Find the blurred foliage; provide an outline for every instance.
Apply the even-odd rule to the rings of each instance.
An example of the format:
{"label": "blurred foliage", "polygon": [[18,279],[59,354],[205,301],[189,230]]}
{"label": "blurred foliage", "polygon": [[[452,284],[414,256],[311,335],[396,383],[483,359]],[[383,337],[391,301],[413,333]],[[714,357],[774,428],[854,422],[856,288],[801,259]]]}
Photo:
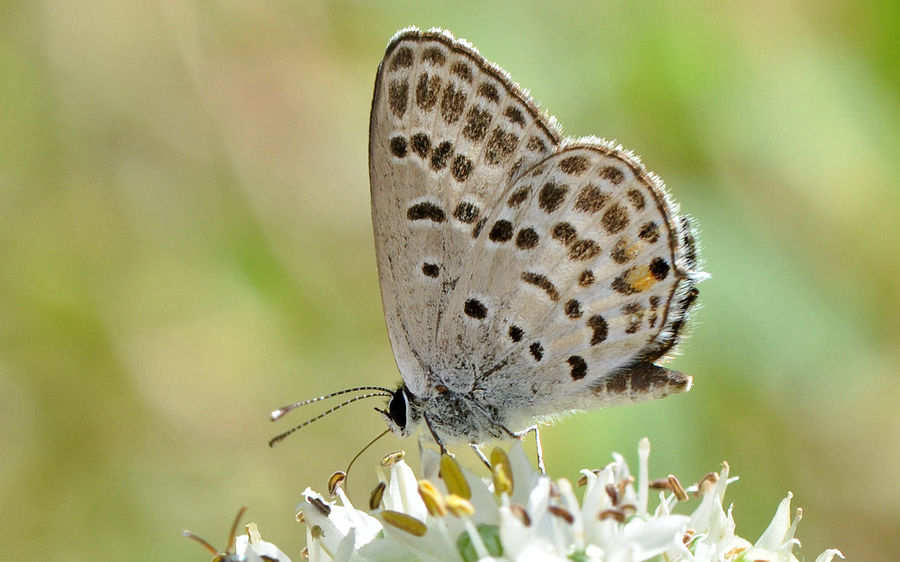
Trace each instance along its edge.
{"label": "blurred foliage", "polygon": [[[43,0],[0,7],[0,351],[0,538],[9,559],[205,560],[205,553],[177,533],[187,527],[220,545],[238,506],[249,505],[248,518],[296,559],[305,539],[291,512],[306,484],[320,488],[382,425],[370,406],[350,407],[270,450],[265,440],[285,426],[268,423],[267,412],[283,403],[355,384],[393,384],[398,378],[383,324],[370,228],[366,149],[369,105],[375,69],[391,34],[407,25],[446,27],[510,71],[574,135],[597,134],[621,141],[664,177],[685,210],[698,219],[710,279],[701,285],[702,308],[675,367],[695,376],[692,393],[665,401],[574,416],[543,432],[550,472],[574,478],[579,467],[604,465],[614,449],[633,461],[640,436],[651,438],[654,478],[672,472],[691,483],[726,459],[743,481],[729,489],[741,535],[757,537],[788,489],[806,512],[799,532],[807,557],[834,545],[856,560],[890,559],[899,550],[900,502],[900,418],[897,414],[900,275],[900,67],[897,63],[900,11],[896,2],[606,3],[176,2]],[[363,505],[374,480],[373,461],[391,449],[416,447],[390,436],[365,455],[349,481],[350,496]]]}

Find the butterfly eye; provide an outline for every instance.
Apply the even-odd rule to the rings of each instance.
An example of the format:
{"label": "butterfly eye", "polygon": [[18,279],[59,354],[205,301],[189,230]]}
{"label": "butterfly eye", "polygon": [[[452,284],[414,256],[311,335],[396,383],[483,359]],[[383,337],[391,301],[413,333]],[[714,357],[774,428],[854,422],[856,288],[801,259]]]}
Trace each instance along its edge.
{"label": "butterfly eye", "polygon": [[408,403],[406,395],[403,388],[401,387],[394,392],[388,406],[390,419],[402,430],[405,429],[407,422],[407,415]]}

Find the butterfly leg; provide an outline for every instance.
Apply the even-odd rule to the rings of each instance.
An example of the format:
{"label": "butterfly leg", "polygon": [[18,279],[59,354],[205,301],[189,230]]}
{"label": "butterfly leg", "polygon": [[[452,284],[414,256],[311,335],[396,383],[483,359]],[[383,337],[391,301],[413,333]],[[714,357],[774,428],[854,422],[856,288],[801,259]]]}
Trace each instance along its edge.
{"label": "butterfly leg", "polygon": [[525,438],[529,432],[535,432],[536,452],[538,468],[541,474],[546,474],[545,464],[544,463],[542,446],[539,429],[537,425],[533,425],[519,433],[513,435],[520,440]]}
{"label": "butterfly leg", "polygon": [[439,437],[437,433],[433,427],[427,415],[423,414],[423,417],[430,432],[436,443],[439,445],[441,454],[448,454],[448,451],[444,444]]}
{"label": "butterfly leg", "polygon": [[490,471],[492,467],[489,460],[483,452],[476,443],[469,443],[470,446],[481,461]]}

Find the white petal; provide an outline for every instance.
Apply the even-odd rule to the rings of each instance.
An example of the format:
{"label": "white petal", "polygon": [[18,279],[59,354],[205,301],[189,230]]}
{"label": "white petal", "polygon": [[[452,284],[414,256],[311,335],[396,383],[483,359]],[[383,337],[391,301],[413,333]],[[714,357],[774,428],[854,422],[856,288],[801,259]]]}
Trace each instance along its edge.
{"label": "white petal", "polygon": [[532,539],[530,527],[526,527],[518,518],[514,516],[508,507],[502,507],[499,511],[499,518],[500,522],[499,529],[501,541],[504,551],[505,556],[514,559],[521,554]]}
{"label": "white petal", "polygon": [[772,520],[767,528],[754,545],[754,549],[759,549],[767,551],[776,552],[787,540],[791,538],[786,536],[790,527],[790,506],[792,495],[789,491],[787,496],[781,501]]}
{"label": "white petal", "polygon": [[568,560],[565,556],[555,551],[549,542],[533,540],[526,544],[516,557],[512,559],[518,562],[548,561],[553,562],[567,562]]}
{"label": "white petal", "polygon": [[248,535],[241,535],[236,538],[235,545],[235,553],[239,558],[244,557],[249,562],[263,562],[262,556],[266,556],[271,559],[280,562],[291,562],[290,558],[279,549],[275,544],[263,541],[250,544]]}
{"label": "white petal", "polygon": [[507,453],[512,471],[512,476],[514,488],[510,498],[512,503],[521,505],[525,505],[528,500],[530,493],[542,475],[533,468],[522,446],[521,442],[515,441],[510,447]]}
{"label": "white petal", "polygon": [[340,542],[337,549],[334,553],[334,562],[349,562],[355,550],[356,537],[356,533],[355,529],[350,529],[348,533]]}
{"label": "white petal", "polygon": [[828,549],[821,554],[816,558],[815,562],[832,562],[833,556],[838,556],[842,559],[845,558],[841,551],[834,549]]}
{"label": "white petal", "polygon": [[540,526],[546,518],[547,512],[547,507],[549,503],[550,481],[549,477],[541,477],[530,491],[527,497],[525,506],[527,512],[531,518],[532,526]]}
{"label": "white petal", "polygon": [[470,488],[471,496],[469,499],[475,509],[474,519],[478,524],[485,523],[496,525],[498,522],[498,507],[497,500],[493,493],[486,483],[482,479],[466,468],[462,468],[464,476]]}
{"label": "white petal", "polygon": [[649,521],[645,523],[637,519],[626,525],[624,531],[615,545],[609,551],[609,561],[642,561],[661,554],[674,545],[676,541],[681,541],[689,519],[682,515],[671,515],[666,517]]}
{"label": "white petal", "polygon": [[387,509],[403,512],[420,520],[424,521],[427,514],[427,509],[421,497],[418,493],[418,482],[414,473],[405,461],[401,460],[392,465],[390,483],[384,496],[384,504]]}
{"label": "white petal", "polygon": [[374,539],[382,529],[382,525],[377,519],[362,511],[355,509],[342,489],[338,488],[337,493],[343,505],[343,509],[332,513],[336,516],[346,516],[351,529],[355,531],[354,549],[358,549]]}
{"label": "white petal", "polygon": [[[311,490],[311,488],[306,488],[303,493],[304,500],[297,507],[297,511],[302,511],[307,525],[308,544],[312,550],[312,542],[320,543],[326,552],[334,553],[340,542],[350,529],[350,521],[343,512],[344,508],[327,501],[319,494]],[[328,517],[307,500],[308,497],[319,499],[331,509]],[[310,531],[315,526],[319,526],[323,532],[321,537],[316,541],[309,541]]]}

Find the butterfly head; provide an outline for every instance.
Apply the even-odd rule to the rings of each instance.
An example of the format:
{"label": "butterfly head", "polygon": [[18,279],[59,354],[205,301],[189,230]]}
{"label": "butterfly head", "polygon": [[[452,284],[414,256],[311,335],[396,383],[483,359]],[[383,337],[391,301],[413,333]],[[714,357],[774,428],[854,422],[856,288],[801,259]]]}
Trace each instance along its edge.
{"label": "butterfly head", "polygon": [[392,393],[386,409],[375,408],[377,411],[383,415],[391,431],[400,437],[405,437],[413,433],[422,419],[421,408],[415,398],[409,391],[403,383]]}

